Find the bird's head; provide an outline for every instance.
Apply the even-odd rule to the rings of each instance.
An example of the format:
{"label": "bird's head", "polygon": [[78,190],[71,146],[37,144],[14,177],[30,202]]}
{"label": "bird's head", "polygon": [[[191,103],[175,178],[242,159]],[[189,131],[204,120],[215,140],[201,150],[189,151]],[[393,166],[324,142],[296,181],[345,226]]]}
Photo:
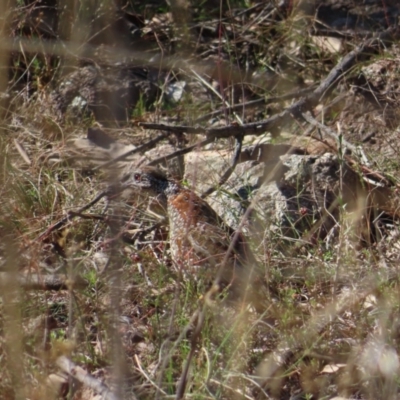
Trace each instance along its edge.
{"label": "bird's head", "polygon": [[164,193],[172,183],[163,172],[155,168],[149,167],[143,167],[143,168],[132,171],[126,178],[124,185],[131,187],[136,188],[147,191],[153,194],[157,194]]}

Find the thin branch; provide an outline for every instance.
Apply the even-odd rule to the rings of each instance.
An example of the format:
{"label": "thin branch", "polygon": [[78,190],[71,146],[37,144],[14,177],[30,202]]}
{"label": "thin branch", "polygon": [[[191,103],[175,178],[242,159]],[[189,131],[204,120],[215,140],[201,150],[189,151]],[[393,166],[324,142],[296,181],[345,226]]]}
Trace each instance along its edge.
{"label": "thin branch", "polygon": [[211,194],[224,184],[229,178],[232,174],[235,169],[237,164],[239,161],[242,148],[243,140],[243,136],[237,136],[236,138],[235,151],[232,158],[231,166],[225,171],[217,185],[211,187],[204,192],[201,196],[201,198],[205,198]]}
{"label": "thin branch", "polygon": [[[393,186],[397,186],[395,182],[391,181],[380,173],[376,171],[371,170],[367,165],[360,165],[350,157],[346,153],[343,157],[349,165],[353,167],[357,165],[359,169],[363,174],[363,178],[373,179],[377,180],[376,184],[382,184],[389,187]],[[347,148],[348,148],[356,155],[360,153],[360,150],[355,146],[347,141],[343,138],[339,139],[339,137],[333,130],[326,126],[322,124],[311,116],[310,113],[303,113],[302,118],[314,126],[322,130],[329,136],[339,143],[340,139]],[[365,154],[363,158],[366,158]],[[329,144],[327,144],[330,148]]]}
{"label": "thin branch", "polygon": [[190,347],[190,351],[187,357],[184,368],[180,377],[175,398],[177,400],[183,399],[184,397],[187,384],[187,380],[190,367],[198,345],[202,329],[204,325],[205,317],[205,304],[202,309],[198,313],[196,326],[194,330],[191,335]]}
{"label": "thin branch", "polygon": [[102,399],[107,400],[118,400],[116,396],[112,392],[109,388],[82,368],[78,366],[65,356],[60,356],[56,361],[56,365],[63,371],[83,384],[83,385],[92,389],[98,394],[102,396]]}
{"label": "thin branch", "polygon": [[166,217],[165,216],[162,220],[154,224],[148,228],[144,229],[141,230],[135,233],[132,239],[131,239],[133,243],[140,239],[141,242],[146,235],[166,224],[168,221]]}
{"label": "thin branch", "polygon": [[339,138],[338,134],[335,132],[330,128],[324,125],[311,116],[312,115],[308,112],[306,113],[302,113],[302,118],[309,123],[318,128],[322,130],[326,134],[332,138],[339,144],[340,141],[350,150],[355,154],[359,151],[356,146],[350,143],[342,137],[343,138]]}
{"label": "thin branch", "polygon": [[150,377],[149,375],[144,369],[141,364],[139,357],[138,357],[136,353],[134,356],[134,360],[135,360],[139,370],[146,379],[156,390],[165,396],[169,395],[158,386],[156,384]]}
{"label": "thin branch", "polygon": [[[37,237],[34,242],[38,241],[42,241],[48,237],[52,232],[60,229],[73,219],[75,215],[68,213],[66,217],[63,218],[56,223],[51,226],[44,232]],[[90,208],[95,204],[101,200],[102,198],[110,195],[112,188],[107,190],[103,191],[97,195],[94,199],[84,206],[83,206],[76,211],[78,214],[83,212]]]}
{"label": "thin branch", "polygon": [[357,30],[356,32],[353,30],[343,30],[341,31],[329,28],[314,28],[309,32],[313,36],[319,36],[326,37],[344,39],[351,40],[356,38],[359,39],[369,39],[377,33],[373,31],[365,31]]}
{"label": "thin branch", "polygon": [[269,118],[257,122],[241,125],[233,125],[214,128],[202,128],[198,126],[173,126],[162,124],[152,124],[142,123],[139,125],[149,129],[163,130],[167,132],[194,134],[204,134],[215,139],[241,135],[259,135],[264,134],[267,130],[278,134],[282,124],[286,124],[288,119],[302,119],[302,114],[316,106],[326,94],[333,89],[344,76],[355,64],[362,57],[369,58],[376,54],[382,44],[392,42],[399,34],[400,30],[394,27],[391,27],[372,38],[366,40],[360,45],[343,57],[316,89],[293,104],[280,113],[276,114]]}
{"label": "thin branch", "polygon": [[169,125],[161,123],[138,123],[138,126],[146,129],[153,130],[160,130],[172,133],[179,133],[196,134],[200,134],[205,133],[205,128],[198,126],[193,127],[189,126],[177,126]]}
{"label": "thin branch", "polygon": [[305,95],[315,90],[315,84],[311,87],[297,90],[281,95],[277,96],[273,96],[266,98],[262,98],[248,101],[248,102],[241,103],[230,106],[223,109],[219,109],[204,115],[203,115],[195,120],[194,123],[197,124],[215,117],[227,111],[234,111],[242,109],[246,107],[250,107],[260,105],[266,105],[277,102],[286,100],[300,97]]}
{"label": "thin branch", "polygon": [[154,160],[147,164],[149,166],[153,166],[158,165],[158,164],[180,156],[188,153],[194,150],[194,149],[203,147],[210,143],[214,142],[214,138],[208,138],[204,140],[199,142],[198,142],[193,145],[177,151],[168,155],[160,157],[159,158]]}
{"label": "thin branch", "polygon": [[[183,339],[187,337],[188,333],[192,328],[194,324],[198,321],[200,317],[201,309],[197,309],[191,317],[189,321],[181,332],[179,336],[175,341],[173,345],[165,355],[161,362],[159,376],[157,382],[157,387],[161,387],[161,383],[163,382],[163,376],[166,369],[178,346],[182,341]],[[155,397],[156,400],[160,400],[160,391],[158,390]]]}
{"label": "thin branch", "polygon": [[129,156],[134,154],[137,153],[141,153],[149,150],[155,147],[156,144],[162,140],[169,136],[168,133],[164,133],[134,149],[128,151],[104,163],[93,168],[93,170],[95,170],[108,167],[113,164],[115,163],[123,160]]}

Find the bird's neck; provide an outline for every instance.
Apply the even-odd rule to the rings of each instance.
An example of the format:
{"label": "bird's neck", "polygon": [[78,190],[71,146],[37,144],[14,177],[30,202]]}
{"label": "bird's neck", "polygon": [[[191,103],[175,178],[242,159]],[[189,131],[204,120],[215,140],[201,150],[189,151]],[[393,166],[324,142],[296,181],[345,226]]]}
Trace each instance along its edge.
{"label": "bird's neck", "polygon": [[177,183],[173,181],[169,180],[166,180],[159,183],[157,190],[160,194],[164,195],[168,198],[169,197],[177,194],[181,190],[181,186]]}
{"label": "bird's neck", "polygon": [[165,193],[167,197],[170,196],[175,195],[181,190],[181,186],[177,183],[173,181],[168,181],[168,184],[165,190]]}

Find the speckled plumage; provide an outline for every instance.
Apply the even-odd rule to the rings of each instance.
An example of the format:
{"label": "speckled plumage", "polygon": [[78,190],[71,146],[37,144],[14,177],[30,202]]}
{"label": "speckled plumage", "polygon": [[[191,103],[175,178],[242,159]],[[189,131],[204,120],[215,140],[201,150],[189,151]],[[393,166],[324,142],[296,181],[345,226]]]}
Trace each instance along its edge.
{"label": "speckled plumage", "polygon": [[[225,256],[234,233],[233,229],[226,225],[208,203],[192,191],[167,178],[164,174],[155,169],[146,168],[132,173],[132,185],[147,191],[151,194],[161,196],[166,201],[170,230],[170,242],[171,254],[176,268],[185,275],[191,274],[209,281],[214,281]],[[250,272],[255,265],[254,259],[241,234],[234,247],[234,251],[229,256],[228,262],[223,267],[220,283],[224,286],[231,284],[238,286],[237,282],[249,281]]]}

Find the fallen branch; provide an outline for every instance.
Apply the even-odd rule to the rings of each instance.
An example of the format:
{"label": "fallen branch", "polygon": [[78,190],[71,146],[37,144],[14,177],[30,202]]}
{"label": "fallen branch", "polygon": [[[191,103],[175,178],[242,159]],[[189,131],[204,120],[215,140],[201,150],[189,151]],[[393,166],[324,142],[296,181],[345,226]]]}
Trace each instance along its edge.
{"label": "fallen branch", "polygon": [[299,119],[304,120],[302,114],[316,106],[327,93],[332,90],[345,75],[356,63],[362,57],[369,58],[378,52],[380,46],[396,39],[400,32],[396,27],[391,27],[372,38],[366,40],[340,60],[337,65],[333,68],[325,79],[319,84],[317,88],[278,114],[264,120],[252,123],[240,125],[233,125],[214,128],[204,128],[197,126],[173,126],[164,124],[142,123],[138,125],[148,129],[161,130],[174,133],[199,134],[204,134],[215,139],[241,135],[260,135],[265,133],[265,131],[270,131],[275,134],[279,135],[281,127],[288,119]]}
{"label": "fallen branch", "polygon": [[224,107],[223,109],[219,109],[204,115],[203,115],[195,120],[194,123],[197,124],[215,117],[225,112],[236,111],[249,107],[260,105],[266,105],[286,100],[300,97],[305,95],[311,92],[315,89],[315,85],[302,89],[296,90],[291,92],[276,96],[271,96],[266,98],[262,98],[248,101],[243,103],[236,104],[231,106]]}

